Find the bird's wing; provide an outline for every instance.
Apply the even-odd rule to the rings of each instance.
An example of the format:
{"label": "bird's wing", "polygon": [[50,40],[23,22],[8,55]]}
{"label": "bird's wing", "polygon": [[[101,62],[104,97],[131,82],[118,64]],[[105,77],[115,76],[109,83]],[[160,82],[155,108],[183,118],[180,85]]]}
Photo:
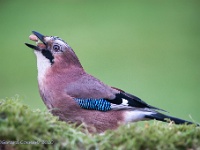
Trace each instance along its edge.
{"label": "bird's wing", "polygon": [[[101,92],[103,91],[97,91],[99,90],[95,88],[93,93],[91,93],[91,96],[87,96],[87,98],[84,96],[74,97],[74,99],[80,107],[87,109],[90,109],[102,111],[114,110],[127,109],[134,109],[138,108],[149,109],[159,110],[164,111],[164,110],[154,107],[146,103],[139,98],[131,94],[125,92],[116,88],[110,87],[107,88],[110,90],[104,90],[107,91],[111,91],[113,90],[118,92],[110,92],[111,96],[110,97],[106,96],[109,95]],[[103,96],[97,97],[93,96],[94,93],[99,93],[97,94]]]}
{"label": "bird's wing", "polygon": [[80,107],[87,109],[92,109],[102,111],[125,109],[134,109],[139,108],[148,109],[163,110],[149,105],[143,101],[139,98],[131,94],[127,93],[120,89],[108,86],[96,78],[86,73],[79,78],[75,81],[70,84],[67,84],[66,91],[67,94],[74,98],[74,99]]}
{"label": "bird's wing", "polygon": [[129,106],[127,107],[142,108],[152,109],[164,111],[166,110],[160,109],[150,105],[143,101],[139,98],[131,94],[127,93],[120,89],[113,87],[112,88],[117,90],[121,92],[117,93],[115,98],[110,100],[106,100],[108,101],[115,104],[120,105]]}
{"label": "bird's wing", "polygon": [[88,109],[92,109],[102,111],[114,110],[127,109],[133,109],[140,108],[147,109],[151,109],[164,111],[166,111],[149,105],[137,97],[127,93],[123,93],[121,92],[115,95],[117,96],[113,99],[99,98],[101,99],[89,98],[74,98],[75,101],[83,108]]}

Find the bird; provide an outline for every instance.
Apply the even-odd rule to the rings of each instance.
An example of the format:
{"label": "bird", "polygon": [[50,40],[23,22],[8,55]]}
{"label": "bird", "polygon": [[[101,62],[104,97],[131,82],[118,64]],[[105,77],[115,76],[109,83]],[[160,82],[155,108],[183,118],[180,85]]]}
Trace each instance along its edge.
{"label": "bird", "polygon": [[138,97],[122,90],[108,85],[91,75],[85,71],[73,49],[63,40],[57,36],[46,36],[33,30],[32,33],[29,37],[29,39],[36,42],[36,45],[25,43],[25,45],[34,50],[37,62],[39,92],[44,103],[50,112],[54,115],[59,117],[59,119],[68,123],[74,123],[78,125],[85,124],[90,132],[94,132],[101,133],[107,130],[116,130],[120,125],[145,120],[156,120],[164,122],[168,122],[170,120],[176,124],[193,124],[195,123],[174,117],[165,114],[165,110],[149,105]]}

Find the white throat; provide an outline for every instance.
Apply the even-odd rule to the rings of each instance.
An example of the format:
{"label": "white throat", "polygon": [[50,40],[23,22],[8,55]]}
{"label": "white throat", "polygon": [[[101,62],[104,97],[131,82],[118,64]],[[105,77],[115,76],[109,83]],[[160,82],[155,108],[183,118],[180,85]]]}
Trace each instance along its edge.
{"label": "white throat", "polygon": [[37,63],[38,77],[38,81],[41,85],[42,84],[43,78],[44,78],[47,71],[51,66],[51,64],[49,60],[49,58],[48,60],[45,56],[44,57],[42,53],[38,51],[34,51],[35,54],[37,58]]}

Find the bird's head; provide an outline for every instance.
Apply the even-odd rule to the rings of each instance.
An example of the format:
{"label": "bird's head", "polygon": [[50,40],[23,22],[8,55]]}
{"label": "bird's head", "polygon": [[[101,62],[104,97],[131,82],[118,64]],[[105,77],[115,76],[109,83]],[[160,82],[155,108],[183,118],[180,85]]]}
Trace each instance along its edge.
{"label": "bird's head", "polygon": [[78,65],[80,64],[77,57],[72,49],[65,41],[60,38],[56,36],[45,36],[35,31],[33,31],[31,32],[35,35],[31,35],[30,38],[31,40],[36,41],[37,46],[26,43],[25,44],[29,47],[33,49],[37,57],[37,59],[41,59],[48,60],[49,62],[49,64],[54,65],[54,63],[60,63],[65,64],[63,63],[68,63],[68,65]]}
{"label": "bird's head", "polygon": [[77,67],[82,68],[82,67],[76,55],[73,50],[65,41],[60,38],[56,36],[45,36],[35,31],[32,31],[33,34],[29,37],[30,39],[31,40],[36,42],[36,46],[31,44],[25,43],[29,48],[33,49],[35,54],[36,54],[37,59],[37,63],[38,73],[41,74],[41,73],[44,74],[48,69],[53,68],[58,68],[55,70],[60,70],[65,69],[68,67],[73,66]]}

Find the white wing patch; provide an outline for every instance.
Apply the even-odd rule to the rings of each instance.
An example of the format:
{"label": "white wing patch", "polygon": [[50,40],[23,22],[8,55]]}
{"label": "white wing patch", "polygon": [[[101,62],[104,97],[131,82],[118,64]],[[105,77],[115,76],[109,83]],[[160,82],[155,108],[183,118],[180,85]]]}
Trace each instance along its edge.
{"label": "white wing patch", "polygon": [[121,105],[116,104],[112,104],[111,102],[111,109],[114,110],[123,110],[121,109],[128,110],[128,109],[131,110],[129,109],[133,110],[135,108],[130,106],[119,104]]}
{"label": "white wing patch", "polygon": [[126,99],[122,99],[122,105],[128,106],[128,101]]}
{"label": "white wing patch", "polygon": [[132,109],[134,108],[128,105],[128,100],[124,99],[122,99],[122,103],[120,104],[112,104],[111,102],[111,109],[115,110],[126,109]]}

